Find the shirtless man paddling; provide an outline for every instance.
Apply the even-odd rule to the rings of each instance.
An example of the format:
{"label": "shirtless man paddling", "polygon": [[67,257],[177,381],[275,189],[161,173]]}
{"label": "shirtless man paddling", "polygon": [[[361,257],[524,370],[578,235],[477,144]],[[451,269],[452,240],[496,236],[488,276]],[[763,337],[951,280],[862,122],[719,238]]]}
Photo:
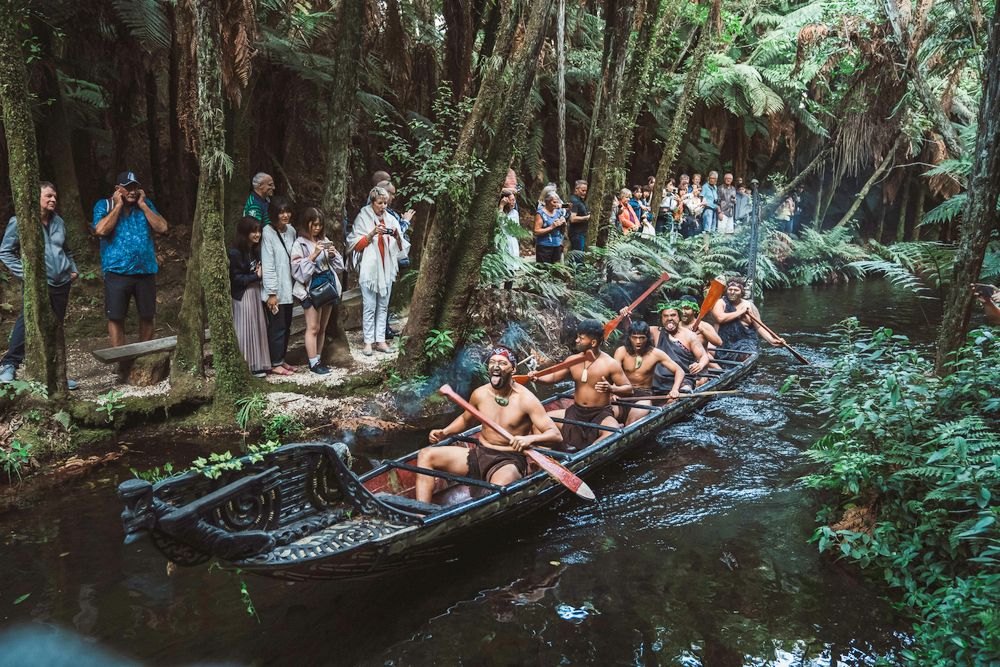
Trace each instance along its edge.
{"label": "shirtless man paddling", "polygon": [[[614,357],[622,366],[626,376],[632,384],[634,402],[644,405],[650,405],[652,401],[639,399],[643,396],[650,396],[654,394],[652,387],[656,369],[662,365],[665,369],[673,374],[674,380],[669,395],[674,398],[678,397],[685,375],[684,370],[678,365],[663,351],[655,347],[650,336],[650,327],[645,321],[634,321],[630,326],[626,342],[615,351]],[[644,417],[649,411],[641,408],[635,409],[625,403],[614,406],[618,420],[628,425]]]}
{"label": "shirtless man paddling", "polygon": [[[575,381],[574,404],[565,410],[557,410],[550,413],[553,418],[562,418],[614,427],[620,426],[614,416],[611,404],[612,396],[631,396],[632,386],[621,365],[614,357],[600,350],[600,346],[603,341],[603,325],[595,319],[585,319],[579,323],[575,340],[576,351],[580,354],[592,349],[596,356],[594,361],[574,365],[569,368],[535,378],[538,382],[554,383],[570,378]],[[569,424],[560,424],[563,438],[563,449],[567,451],[582,449],[607,436],[611,432]]]}
{"label": "shirtless man paddling", "polygon": [[[695,379],[694,376],[700,373],[711,363],[711,359],[697,334],[680,326],[680,306],[671,304],[661,308],[661,327],[650,327],[650,333],[656,347],[662,350],[688,373],[681,391],[689,391],[709,380],[704,377]],[[665,391],[671,378],[664,371],[656,370],[653,387],[658,392]]]}
{"label": "shirtless man paddling", "polygon": [[745,284],[742,278],[734,277],[727,282],[726,294],[713,306],[712,314],[717,324],[718,332],[724,348],[753,351],[757,334],[773,346],[778,347],[786,344],[783,338],[773,336],[764,328],[754,323],[746,314],[751,314],[760,322],[760,312],[752,302],[745,300]]}
{"label": "shirtless man paddling", "polygon": [[[493,349],[488,360],[489,383],[479,387],[472,392],[469,402],[483,414],[513,435],[514,439],[509,443],[500,434],[484,425],[480,435],[480,444],[474,447],[446,446],[424,448],[418,453],[417,466],[480,479],[503,487],[520,479],[527,473],[527,460],[522,451],[535,445],[558,445],[564,438],[537,397],[529,390],[512,381],[516,362],[514,355],[509,349],[499,346]],[[464,412],[445,428],[432,430],[428,440],[433,444],[472,428],[478,421],[468,411]],[[426,475],[418,475],[416,482],[416,500],[431,503],[436,478]]]}

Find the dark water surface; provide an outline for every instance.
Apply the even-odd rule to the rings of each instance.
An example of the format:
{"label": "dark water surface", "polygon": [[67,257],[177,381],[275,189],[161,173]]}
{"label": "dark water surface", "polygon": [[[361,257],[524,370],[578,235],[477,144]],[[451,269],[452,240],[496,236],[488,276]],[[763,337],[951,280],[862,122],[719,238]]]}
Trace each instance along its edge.
{"label": "dark water surface", "polygon": [[[539,664],[782,665],[872,664],[877,656],[897,653],[907,627],[880,598],[879,586],[820,558],[806,541],[813,529],[814,501],[797,480],[807,469],[800,452],[819,433],[819,421],[789,397],[766,400],[720,398],[689,420],[673,426],[589,480],[599,500],[591,506],[566,498],[518,524],[501,527],[459,551],[455,560],[394,578],[363,584],[289,584],[253,577],[247,581],[260,621],[246,615],[235,575],[199,567],[167,574],[165,562],[147,541],[123,547],[115,485],[129,477],[128,467],[147,468],[169,460],[182,464],[200,453],[191,447],[149,443],[121,462],[26,508],[1,515],[0,629],[23,623],[65,628],[123,656],[150,663],[465,665]],[[818,365],[832,358],[830,325],[852,313],[868,326],[885,324],[924,342],[933,333],[918,303],[877,283],[769,294],[764,309],[769,323]],[[786,352],[769,350],[742,389],[771,392],[798,367]],[[370,449],[371,456],[385,456],[416,444],[412,437]]]}

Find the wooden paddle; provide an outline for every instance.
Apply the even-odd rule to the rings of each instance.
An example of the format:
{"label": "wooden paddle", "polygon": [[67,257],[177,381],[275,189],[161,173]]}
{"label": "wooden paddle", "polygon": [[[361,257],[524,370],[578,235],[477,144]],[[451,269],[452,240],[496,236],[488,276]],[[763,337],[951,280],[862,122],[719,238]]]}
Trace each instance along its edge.
{"label": "wooden paddle", "polygon": [[[533,460],[537,465],[554,479],[578,496],[588,500],[594,500],[595,496],[590,487],[571,471],[551,458],[529,448],[523,452],[527,456]],[[484,415],[467,401],[456,393],[449,385],[446,384],[439,388],[439,392],[460,407],[467,411],[480,421],[482,425],[491,428],[503,437],[508,443],[513,440],[513,436],[501,426]]]}
{"label": "wooden paddle", "polygon": [[618,316],[607,323],[604,328],[604,338],[606,339],[617,327],[624,318],[632,313],[635,308],[667,280],[669,280],[669,276],[665,271],[650,287],[625,309],[625,312],[619,314]]}
{"label": "wooden paddle", "polygon": [[[753,323],[761,327],[776,339],[780,337],[751,312],[748,310],[746,314]],[[806,365],[810,365],[810,361],[790,346],[787,342],[783,342],[781,345],[787,349],[799,362]]]}
{"label": "wooden paddle", "polygon": [[726,285],[716,277],[711,283],[708,292],[705,297],[698,315],[691,329],[697,332],[699,325],[702,320],[712,309],[717,301],[724,293],[726,289]]}
{"label": "wooden paddle", "polygon": [[553,365],[545,369],[534,371],[528,374],[514,375],[513,380],[520,384],[526,384],[540,377],[569,368],[584,361],[588,361],[592,362],[596,360],[596,356],[593,350],[587,350],[586,352],[572,356],[561,362]]}

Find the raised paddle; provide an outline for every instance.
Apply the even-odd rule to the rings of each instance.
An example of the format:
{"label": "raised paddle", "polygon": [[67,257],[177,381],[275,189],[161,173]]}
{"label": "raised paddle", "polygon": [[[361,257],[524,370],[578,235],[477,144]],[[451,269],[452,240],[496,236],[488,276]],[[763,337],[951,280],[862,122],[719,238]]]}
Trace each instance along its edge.
{"label": "raised paddle", "polygon": [[711,281],[711,283],[707,294],[704,299],[697,318],[691,328],[692,331],[697,331],[700,323],[707,313],[711,311],[718,299],[722,296],[726,289],[726,284],[716,278]]}
{"label": "raised paddle", "polygon": [[[761,327],[776,339],[781,338],[758,318],[749,311],[746,314],[753,323]],[[794,349],[786,342],[782,342],[781,345],[787,349],[799,362],[806,365],[810,365],[810,361]]]}
{"label": "raised paddle", "polygon": [[630,315],[639,305],[644,300],[666,281],[669,279],[669,275],[665,272],[654,283],[622,312],[618,316],[607,323],[604,328],[604,338],[606,339],[617,327],[625,316]]}
{"label": "raised paddle", "polygon": [[[578,496],[588,500],[594,500],[595,496],[590,487],[571,471],[551,458],[529,448],[523,453],[533,460],[537,465],[554,479]],[[480,421],[482,425],[492,429],[503,437],[508,443],[513,440],[513,436],[501,426],[484,415],[467,401],[456,393],[450,386],[446,384],[439,388],[440,393],[471,414]]]}
{"label": "raised paddle", "polygon": [[525,384],[545,375],[563,370],[585,361],[592,362],[596,360],[596,355],[592,349],[583,353],[572,356],[561,362],[544,369],[534,371],[528,374],[514,375],[513,380],[520,384]]}

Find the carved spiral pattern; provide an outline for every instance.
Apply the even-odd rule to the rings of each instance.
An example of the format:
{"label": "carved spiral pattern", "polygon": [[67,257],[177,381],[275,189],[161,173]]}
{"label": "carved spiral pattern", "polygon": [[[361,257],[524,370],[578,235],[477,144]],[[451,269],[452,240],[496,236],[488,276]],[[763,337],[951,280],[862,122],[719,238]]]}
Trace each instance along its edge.
{"label": "carved spiral pattern", "polygon": [[307,490],[310,501],[316,509],[321,511],[329,509],[344,500],[339,486],[334,467],[325,455],[320,457],[311,468],[307,481]]}
{"label": "carved spiral pattern", "polygon": [[215,509],[215,519],[217,525],[231,531],[260,530],[269,530],[275,528],[278,522],[278,493],[276,488],[258,495],[247,495],[228,502]]}

